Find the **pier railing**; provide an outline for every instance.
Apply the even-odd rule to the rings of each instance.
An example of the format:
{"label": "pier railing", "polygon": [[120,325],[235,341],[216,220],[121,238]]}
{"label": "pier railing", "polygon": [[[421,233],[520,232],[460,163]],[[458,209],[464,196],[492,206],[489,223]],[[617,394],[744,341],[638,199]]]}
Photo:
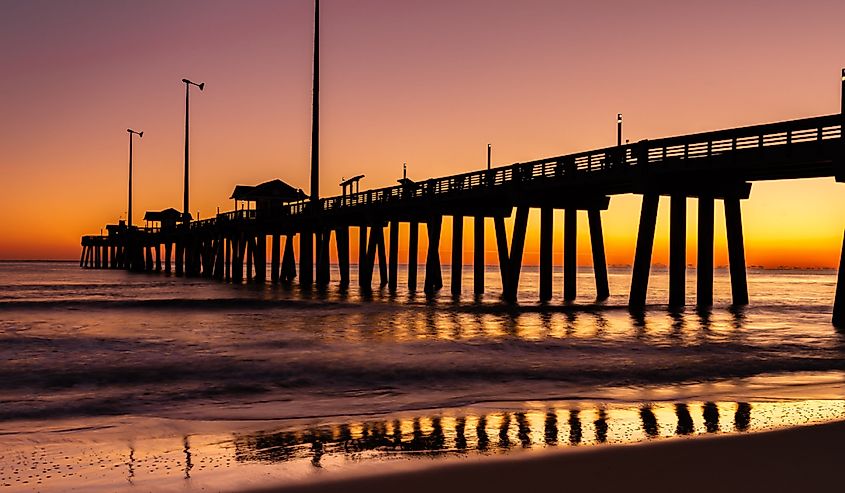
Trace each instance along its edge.
{"label": "pier railing", "polygon": [[[453,194],[537,182],[585,173],[607,173],[639,166],[666,164],[675,161],[717,157],[740,151],[765,150],[777,146],[787,146],[842,138],[841,124],[842,114],[831,115],[651,140],[582,152],[511,165],[376,189],[322,199],[319,206],[322,211],[336,211],[350,208],[389,204],[401,201],[449,196]],[[191,223],[191,228],[201,229],[211,225],[292,216],[304,213],[311,206],[307,200],[265,210],[241,210],[222,213],[213,218]]]}

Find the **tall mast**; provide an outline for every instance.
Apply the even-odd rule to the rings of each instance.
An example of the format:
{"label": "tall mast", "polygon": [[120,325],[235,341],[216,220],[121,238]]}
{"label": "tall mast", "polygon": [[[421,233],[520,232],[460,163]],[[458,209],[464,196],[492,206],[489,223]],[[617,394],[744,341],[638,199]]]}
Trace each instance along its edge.
{"label": "tall mast", "polygon": [[311,183],[310,187],[311,195],[311,200],[315,202],[319,200],[320,196],[319,191],[319,0],[315,0],[314,37],[313,83],[312,122],[311,165]]}

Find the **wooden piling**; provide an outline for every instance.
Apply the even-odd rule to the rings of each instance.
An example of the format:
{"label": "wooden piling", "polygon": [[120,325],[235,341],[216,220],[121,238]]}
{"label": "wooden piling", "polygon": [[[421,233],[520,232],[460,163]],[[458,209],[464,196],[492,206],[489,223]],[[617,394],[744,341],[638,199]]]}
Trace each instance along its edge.
{"label": "wooden piling", "polygon": [[282,270],[281,281],[287,283],[292,283],[297,276],[296,269],[296,263],[294,247],[294,234],[288,234],[286,238],[282,263]]}
{"label": "wooden piling", "polygon": [[844,234],[838,270],[832,317],[832,324],[838,328],[841,329],[845,328],[845,236]]}
{"label": "wooden piling", "polygon": [[462,289],[462,276],[463,266],[462,262],[463,246],[463,216],[455,215],[453,219],[452,248],[451,255],[451,281],[450,279],[451,295],[455,298],[460,297]]}
{"label": "wooden piling", "polygon": [[389,257],[388,280],[388,289],[392,292],[397,291],[398,281],[397,277],[398,273],[399,231],[399,222],[396,220],[391,220],[389,226]]}
{"label": "wooden piling", "polygon": [[578,268],[577,261],[577,210],[573,208],[565,208],[564,229],[564,285],[563,296],[565,301],[572,301],[576,299],[577,293],[577,272]]}
{"label": "wooden piling", "polygon": [[608,273],[604,243],[601,213],[600,209],[588,209],[588,220],[590,235],[593,267],[596,284],[596,297],[597,301],[602,301],[608,299],[610,295],[608,279]]}
{"label": "wooden piling", "polygon": [[629,307],[640,308],[645,305],[650,271],[659,199],[659,195],[652,193],[647,193],[643,195],[637,241],[632,276],[631,289],[629,299]]}
{"label": "wooden piling", "polygon": [[540,279],[539,292],[539,298],[541,302],[546,302],[552,299],[553,261],[553,228],[554,209],[550,207],[541,207],[540,242],[540,258],[539,275]]}
{"label": "wooden piling", "polygon": [[279,280],[280,274],[280,262],[281,254],[280,235],[277,233],[272,235],[271,246],[271,282],[276,284]]}
{"label": "wooden piling", "polygon": [[349,226],[341,226],[336,228],[336,243],[338,263],[340,278],[340,288],[347,288],[350,283],[350,256],[349,233]]}
{"label": "wooden piling", "polygon": [[419,223],[416,221],[411,221],[409,225],[410,229],[409,236],[408,262],[407,267],[408,271],[407,275],[408,279],[408,288],[411,293],[415,292],[417,288],[418,256],[419,234]]}
{"label": "wooden piling", "polygon": [[714,232],[714,196],[700,196],[698,200],[698,250],[697,273],[697,307],[708,307],[713,304]]}
{"label": "wooden piling", "polygon": [[508,269],[509,273],[508,286],[508,290],[505,296],[506,301],[515,302],[517,299],[520,276],[528,221],[529,208],[525,206],[517,207],[514,223],[513,235],[511,245],[510,252],[508,256]]}
{"label": "wooden piling", "polygon": [[373,226],[373,233],[376,239],[376,244],[378,256],[380,283],[380,287],[385,287],[388,283],[388,270],[386,250],[384,234],[384,229],[382,225]]}
{"label": "wooden piling", "polygon": [[674,307],[680,307],[685,305],[686,296],[685,292],[686,278],[686,205],[687,197],[682,194],[671,195],[670,202],[670,224],[669,279],[669,306]]}
{"label": "wooden piling", "polygon": [[306,229],[300,232],[299,244],[300,266],[300,274],[299,272],[300,285],[304,287],[310,287],[313,283],[313,277],[314,241],[314,232],[308,229]]}
{"label": "wooden piling", "polygon": [[497,250],[501,279],[503,296],[507,296],[509,289],[508,285],[510,277],[509,274],[509,253],[507,235],[504,221],[504,217],[496,216],[494,219],[494,227],[497,246]]}
{"label": "wooden piling", "polygon": [[267,236],[262,233],[256,236],[255,265],[255,280],[258,282],[266,282],[266,276],[267,272],[266,261]]}
{"label": "wooden piling", "polygon": [[360,288],[369,290],[371,289],[371,285],[367,271],[368,259],[368,245],[369,241],[368,234],[368,226],[363,224],[359,226],[358,271],[358,283]]}
{"label": "wooden piling", "polygon": [[733,305],[746,305],[749,301],[744,245],[743,231],[740,202],[738,197],[725,197],[724,202],[728,251]]}
{"label": "wooden piling", "polygon": [[427,253],[424,286],[424,292],[428,295],[432,295],[437,291],[442,288],[442,277],[439,247],[442,225],[442,216],[438,215],[431,217],[427,222],[428,246]]}
{"label": "wooden piling", "polygon": [[482,295],[484,291],[485,261],[485,218],[482,216],[475,216],[474,221],[474,295]]}
{"label": "wooden piling", "polygon": [[253,263],[255,255],[255,237],[251,234],[246,235],[246,271],[245,275],[247,282],[253,281]]}

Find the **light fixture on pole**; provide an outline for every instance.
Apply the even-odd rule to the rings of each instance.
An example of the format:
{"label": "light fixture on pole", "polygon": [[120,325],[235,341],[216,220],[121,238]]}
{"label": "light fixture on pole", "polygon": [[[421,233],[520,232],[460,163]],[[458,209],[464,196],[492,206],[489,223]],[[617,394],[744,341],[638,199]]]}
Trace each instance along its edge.
{"label": "light fixture on pole", "polygon": [[617,145],[620,146],[622,145],[622,123],[623,119],[621,113],[617,113]]}
{"label": "light fixture on pole", "polygon": [[189,212],[189,102],[190,86],[193,85],[198,87],[201,92],[204,88],[204,82],[198,84],[193,82],[186,78],[182,78],[182,82],[186,84],[185,127],[185,154],[184,191],[183,216],[183,223],[188,224],[190,215]]}
{"label": "light fixture on pole", "polygon": [[129,136],[129,172],[128,195],[128,201],[127,224],[128,229],[131,230],[132,226],[133,180],[133,135],[138,135],[141,139],[143,136],[143,131],[137,132],[131,129],[127,129]]}

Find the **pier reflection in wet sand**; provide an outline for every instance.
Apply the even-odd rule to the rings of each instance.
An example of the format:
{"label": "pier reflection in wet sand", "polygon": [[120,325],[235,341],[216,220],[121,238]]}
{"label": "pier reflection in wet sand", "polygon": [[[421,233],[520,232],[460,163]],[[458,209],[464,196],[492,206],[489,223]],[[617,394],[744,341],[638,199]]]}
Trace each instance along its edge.
{"label": "pier reflection in wet sand", "polygon": [[[815,421],[827,415],[830,419],[845,418],[845,401],[805,401],[789,403],[707,402],[645,404],[639,407],[616,407],[575,405],[571,407],[551,407],[513,411],[470,412],[453,414],[448,411],[432,416],[419,416],[322,426],[306,430],[267,432],[239,436],[234,439],[236,460],[243,462],[285,462],[310,459],[315,466],[320,466],[320,458],[328,456],[352,461],[399,458],[411,453],[416,457],[463,456],[471,454],[495,454],[517,449],[543,448],[635,442],[652,439],[715,433],[745,432]],[[311,453],[314,443],[319,443],[320,456]]]}
{"label": "pier reflection in wet sand", "polygon": [[116,489],[129,486],[142,489],[219,487],[229,477],[251,477],[263,480],[303,479],[320,470],[340,471],[361,463],[385,463],[398,460],[431,460],[507,453],[512,450],[596,446],[719,433],[741,433],[845,418],[845,400],[808,400],[783,402],[659,402],[636,404],[616,404],[585,402],[530,402],[480,406],[329,422],[293,422],[276,430],[229,433],[183,433],[170,438],[133,436],[126,430],[118,430],[110,442],[98,431],[82,432],[78,440],[31,444],[24,433],[11,441],[0,436],[0,459],[11,466],[0,470],[0,485],[9,491],[26,491],[35,487],[42,491],[63,491],[71,487],[83,489],[93,484],[110,484]]}

